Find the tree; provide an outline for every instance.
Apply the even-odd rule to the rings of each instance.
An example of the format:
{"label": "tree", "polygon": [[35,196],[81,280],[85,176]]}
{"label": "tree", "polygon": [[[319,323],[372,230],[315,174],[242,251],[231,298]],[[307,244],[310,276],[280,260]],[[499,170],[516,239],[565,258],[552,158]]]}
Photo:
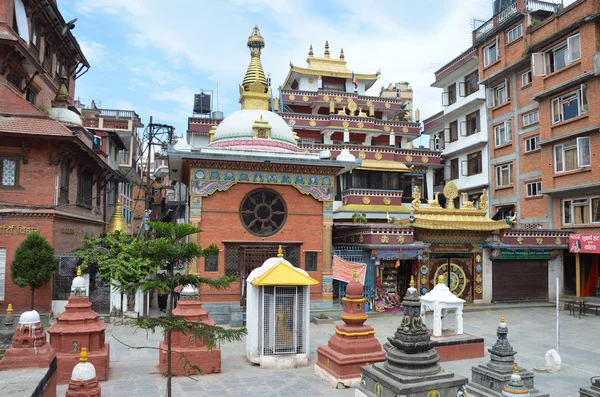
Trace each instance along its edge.
{"label": "tree", "polygon": [[103,236],[97,237],[87,237],[84,241],[85,247],[77,251],[77,255],[83,259],[81,266],[83,272],[87,272],[90,267],[96,267],[102,278],[110,281],[111,286],[121,293],[120,311],[123,313],[123,295],[128,294],[135,293],[138,288],[137,283],[152,271],[153,265],[149,259],[140,257],[139,252],[139,247],[140,241],[118,230],[113,233],[109,233]]}
{"label": "tree", "polygon": [[407,104],[406,102],[402,102],[401,106],[400,104],[400,109],[396,112],[392,118],[392,120],[399,121],[408,121],[406,117],[408,113]]}
{"label": "tree", "polygon": [[[171,397],[172,359],[171,331],[176,330],[188,334],[192,334],[206,345],[209,350],[214,349],[218,343],[240,340],[246,333],[246,328],[234,329],[225,329],[219,326],[206,324],[201,322],[191,322],[180,316],[173,315],[173,290],[180,285],[191,285],[199,289],[202,284],[217,289],[226,289],[236,277],[223,276],[216,279],[204,278],[193,274],[183,275],[175,275],[174,266],[179,263],[189,263],[194,259],[213,253],[218,249],[214,244],[204,250],[194,242],[188,241],[188,236],[201,232],[199,228],[186,224],[176,224],[160,222],[147,222],[151,229],[150,238],[146,240],[140,240],[133,238],[130,243],[119,246],[121,258],[128,258],[133,260],[132,267],[138,268],[141,278],[137,281],[114,286],[121,291],[130,291],[134,288],[140,288],[144,293],[155,291],[170,295],[170,301],[167,314],[159,317],[137,319],[135,324],[139,328],[152,332],[161,331],[167,339],[167,395]],[[185,356],[181,354],[177,361],[184,368],[189,368],[201,374],[201,369],[197,366],[190,363]],[[130,346],[114,338],[132,349],[161,349],[156,347],[146,346]],[[165,275],[155,277],[159,268],[165,269]]]}
{"label": "tree", "polygon": [[34,310],[34,300],[35,290],[41,287],[50,281],[54,273],[58,268],[58,261],[54,256],[54,249],[45,238],[37,232],[31,234],[20,244],[15,253],[15,257],[11,265],[11,281],[20,287],[27,287],[31,288],[31,310]]}

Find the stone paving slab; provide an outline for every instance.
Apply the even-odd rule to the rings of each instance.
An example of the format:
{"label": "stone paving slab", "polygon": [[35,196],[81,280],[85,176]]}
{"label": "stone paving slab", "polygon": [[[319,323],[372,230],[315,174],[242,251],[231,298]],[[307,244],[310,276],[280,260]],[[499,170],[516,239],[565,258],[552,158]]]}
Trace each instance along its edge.
{"label": "stone paving slab", "polygon": [[[222,346],[222,373],[189,378],[185,377],[173,377],[173,396],[180,397],[216,396],[221,397],[294,396],[305,397],[322,396],[345,397],[354,396],[354,389],[332,389],[313,374],[313,366],[316,360],[316,347],[325,344],[332,335],[335,324],[342,323],[338,321],[333,325],[310,325],[310,366],[291,370],[264,370],[249,364],[245,357],[245,342],[238,342]],[[111,363],[109,380],[101,383],[103,397],[165,396],[166,378],[159,374],[158,363],[158,350],[140,350],[130,349],[116,341],[113,336],[131,345],[156,347],[161,338],[160,334],[147,334],[143,331],[134,332],[133,327],[108,325],[106,339],[111,345]],[[535,382],[537,388],[557,397],[579,397],[578,388],[590,385],[590,376],[600,375],[600,346],[597,341],[600,334],[600,316],[571,317],[564,310],[561,314],[561,341],[560,352],[563,362],[563,369],[558,373],[536,373]],[[551,307],[521,308],[512,311],[510,307],[503,307],[509,330],[509,341],[518,353],[515,358],[519,366],[530,370],[543,365],[545,352],[555,347],[555,311]],[[489,355],[487,351],[496,341],[496,332],[501,312],[497,310],[484,310],[465,314],[465,332],[485,338],[486,357],[482,358],[441,363],[444,368],[470,378],[472,366],[487,363]],[[383,343],[394,333],[401,320],[401,313],[368,319],[367,323],[375,327],[377,338]],[[65,396],[66,384],[57,388],[57,396]]]}

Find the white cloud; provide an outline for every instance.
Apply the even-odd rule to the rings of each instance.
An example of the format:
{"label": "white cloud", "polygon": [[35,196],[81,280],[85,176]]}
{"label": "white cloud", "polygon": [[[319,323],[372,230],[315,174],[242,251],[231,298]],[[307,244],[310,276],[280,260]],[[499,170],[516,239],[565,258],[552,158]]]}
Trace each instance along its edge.
{"label": "white cloud", "polygon": [[101,65],[107,60],[108,50],[106,46],[102,44],[95,41],[83,39],[79,39],[78,41],[83,52],[85,56],[91,65]]}

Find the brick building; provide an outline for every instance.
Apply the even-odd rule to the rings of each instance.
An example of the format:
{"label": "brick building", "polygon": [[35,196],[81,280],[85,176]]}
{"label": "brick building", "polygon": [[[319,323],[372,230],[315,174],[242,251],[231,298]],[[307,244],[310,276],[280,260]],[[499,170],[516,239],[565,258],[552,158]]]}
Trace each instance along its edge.
{"label": "brick building", "polygon": [[[70,29],[65,23],[54,1],[44,0],[34,1],[10,0],[0,3],[0,251],[0,311],[4,311],[10,302],[18,313],[29,309],[30,290],[14,285],[10,280],[10,265],[17,247],[29,233],[37,229],[54,247],[57,255],[77,249],[86,235],[97,235],[102,232],[107,221],[105,196],[107,184],[119,176],[109,167],[107,150],[82,126],[80,117],[71,106],[76,79],[90,67]],[[53,297],[51,283],[36,291],[35,308],[41,312],[50,312]]]}
{"label": "brick building", "polygon": [[[493,301],[502,301],[553,297],[555,278],[561,278],[561,294],[591,296],[598,281],[598,255],[581,254],[581,264],[568,250],[568,233],[594,233],[600,225],[600,171],[593,149],[600,144],[600,126],[598,97],[600,88],[599,22],[600,2],[592,0],[578,0],[562,10],[560,4],[540,1],[517,0],[509,4],[472,33],[478,51],[480,82],[485,85],[489,119],[491,206],[496,218],[515,217],[516,228],[503,234],[492,244],[491,267],[494,278]],[[515,260],[501,260],[513,255]]]}

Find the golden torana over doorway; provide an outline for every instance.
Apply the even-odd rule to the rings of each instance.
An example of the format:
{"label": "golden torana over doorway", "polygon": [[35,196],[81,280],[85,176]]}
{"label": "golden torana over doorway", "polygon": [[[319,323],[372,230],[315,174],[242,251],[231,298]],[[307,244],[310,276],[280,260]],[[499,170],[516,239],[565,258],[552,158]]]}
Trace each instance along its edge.
{"label": "golden torana over doorway", "polygon": [[473,284],[472,280],[473,268],[473,262],[472,258],[462,258],[458,257],[440,258],[430,258],[431,267],[430,276],[430,288],[433,288],[437,282],[439,276],[443,275],[447,285],[453,294],[469,303],[473,303]]}

